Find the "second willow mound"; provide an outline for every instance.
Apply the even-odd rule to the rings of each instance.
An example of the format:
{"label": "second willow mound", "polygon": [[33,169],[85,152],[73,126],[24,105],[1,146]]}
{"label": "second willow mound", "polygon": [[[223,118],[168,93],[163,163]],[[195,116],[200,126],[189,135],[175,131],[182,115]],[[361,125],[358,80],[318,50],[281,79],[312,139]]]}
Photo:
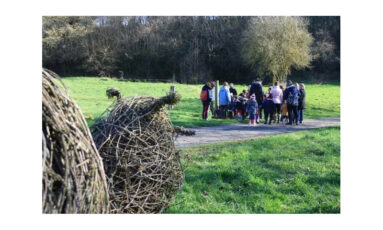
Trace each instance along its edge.
{"label": "second willow mound", "polygon": [[182,185],[184,176],[180,160],[179,152],[174,147],[175,131],[163,106],[167,104],[176,104],[180,99],[180,95],[174,93],[158,99],[148,96],[137,96],[133,98],[122,98],[118,100],[96,120],[91,129],[95,143],[103,160],[105,170],[108,180],[111,213],[160,213],[164,211],[170,201]]}

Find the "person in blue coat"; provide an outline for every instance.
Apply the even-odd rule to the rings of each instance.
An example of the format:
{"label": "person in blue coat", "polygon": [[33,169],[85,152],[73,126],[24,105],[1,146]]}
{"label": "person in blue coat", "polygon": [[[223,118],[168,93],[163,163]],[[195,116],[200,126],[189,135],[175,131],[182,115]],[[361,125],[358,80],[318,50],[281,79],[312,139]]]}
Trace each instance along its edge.
{"label": "person in blue coat", "polygon": [[228,107],[231,102],[231,99],[229,89],[229,84],[226,82],[225,81],[223,85],[220,89],[219,94],[219,105],[221,113],[221,118],[226,118],[226,115]]}
{"label": "person in blue coat", "polygon": [[299,98],[300,94],[299,91],[293,83],[292,83],[290,79],[287,84],[287,87],[283,95],[283,100],[286,101],[287,105],[289,119],[289,123],[286,124],[291,126],[294,120],[296,123],[297,126],[298,124],[298,110]]}

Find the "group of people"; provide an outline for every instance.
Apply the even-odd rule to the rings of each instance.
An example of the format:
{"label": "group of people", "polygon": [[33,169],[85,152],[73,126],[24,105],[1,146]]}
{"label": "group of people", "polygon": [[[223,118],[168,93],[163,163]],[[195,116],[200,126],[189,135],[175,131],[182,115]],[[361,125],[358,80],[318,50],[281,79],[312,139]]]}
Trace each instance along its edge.
{"label": "group of people", "polygon": [[237,119],[245,119],[245,117],[249,117],[249,125],[259,124],[260,120],[264,116],[264,124],[278,123],[287,121],[287,125],[302,123],[303,121],[304,110],[306,107],[305,96],[306,98],[305,85],[302,83],[294,83],[288,80],[286,89],[276,81],[273,87],[268,89],[266,93],[264,92],[261,79],[258,79],[252,83],[247,90],[243,90],[238,96],[237,91],[232,83],[229,84],[225,81],[219,91],[219,107],[214,110],[212,108],[212,103],[214,100],[214,95],[213,90],[216,84],[212,81],[206,83],[201,90],[201,99],[203,106],[202,119],[207,120],[209,108],[215,116],[219,118],[226,118],[229,114],[233,113]]}

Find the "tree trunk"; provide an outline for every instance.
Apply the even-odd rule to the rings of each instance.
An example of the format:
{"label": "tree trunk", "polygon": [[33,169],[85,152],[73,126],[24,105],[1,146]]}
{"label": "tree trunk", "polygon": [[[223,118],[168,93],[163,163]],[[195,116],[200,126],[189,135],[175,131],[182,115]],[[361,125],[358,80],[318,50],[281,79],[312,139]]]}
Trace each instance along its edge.
{"label": "tree trunk", "polygon": [[286,84],[287,80],[287,76],[281,75],[277,75],[273,77],[273,82],[274,84],[277,80],[279,83],[279,84],[284,86]]}
{"label": "tree trunk", "polygon": [[282,78],[281,76],[280,85],[286,86],[287,82],[287,76],[283,76]]}

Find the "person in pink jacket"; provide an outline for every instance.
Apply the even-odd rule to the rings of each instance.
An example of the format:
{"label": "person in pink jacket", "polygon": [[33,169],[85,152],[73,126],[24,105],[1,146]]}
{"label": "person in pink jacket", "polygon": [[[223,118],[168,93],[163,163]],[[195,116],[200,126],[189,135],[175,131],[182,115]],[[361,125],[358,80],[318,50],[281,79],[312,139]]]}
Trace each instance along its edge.
{"label": "person in pink jacket", "polygon": [[[283,92],[280,87],[278,82],[277,80],[274,84],[274,86],[270,91],[271,96],[272,94],[272,98],[274,105],[274,114],[278,115],[277,116],[277,122],[278,124],[280,120],[281,106],[281,105],[283,101]],[[275,124],[275,120],[274,118],[274,122]]]}

